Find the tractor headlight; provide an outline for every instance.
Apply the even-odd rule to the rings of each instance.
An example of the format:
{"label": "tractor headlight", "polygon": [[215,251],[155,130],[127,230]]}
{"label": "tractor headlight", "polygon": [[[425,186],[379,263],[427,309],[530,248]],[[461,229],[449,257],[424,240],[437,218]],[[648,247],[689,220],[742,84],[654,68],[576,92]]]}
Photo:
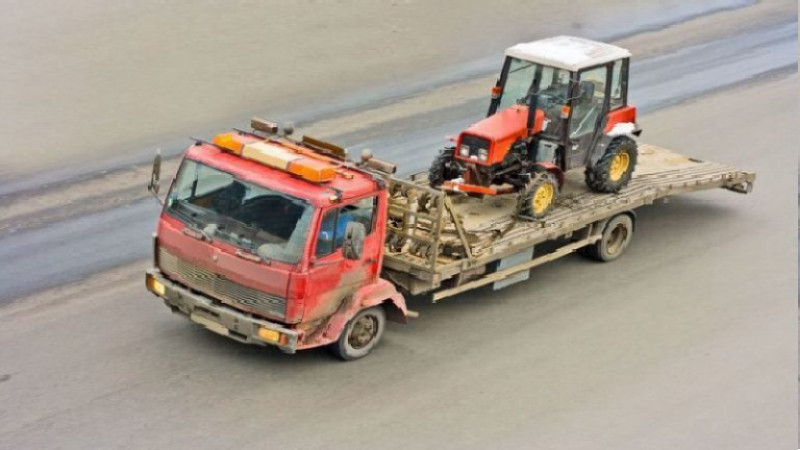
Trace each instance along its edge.
{"label": "tractor headlight", "polygon": [[461,145],[459,151],[460,155],[464,157],[468,157],[469,155],[469,151],[470,151],[469,147],[465,145]]}
{"label": "tractor headlight", "polygon": [[488,159],[488,150],[486,149],[479,149],[478,154],[479,160],[482,161],[487,161]]}

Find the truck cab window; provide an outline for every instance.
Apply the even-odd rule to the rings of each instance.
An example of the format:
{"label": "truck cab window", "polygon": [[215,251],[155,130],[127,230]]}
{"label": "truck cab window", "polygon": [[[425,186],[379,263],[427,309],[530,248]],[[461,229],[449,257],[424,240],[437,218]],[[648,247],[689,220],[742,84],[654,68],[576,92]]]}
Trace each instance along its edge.
{"label": "truck cab window", "polygon": [[348,223],[354,221],[362,223],[365,227],[368,236],[372,231],[377,201],[377,197],[368,197],[347,205],[327,211],[321,221],[316,247],[315,256],[320,257],[333,253],[343,246],[345,231]]}

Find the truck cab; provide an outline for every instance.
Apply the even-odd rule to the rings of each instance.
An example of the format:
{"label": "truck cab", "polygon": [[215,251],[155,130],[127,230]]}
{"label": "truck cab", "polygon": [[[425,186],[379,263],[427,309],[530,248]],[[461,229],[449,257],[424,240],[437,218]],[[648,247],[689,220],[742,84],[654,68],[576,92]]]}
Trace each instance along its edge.
{"label": "truck cab", "polygon": [[347,360],[367,354],[383,330],[386,318],[404,323],[407,313],[405,301],[392,284],[380,278],[387,209],[387,195],[381,173],[357,167],[323,152],[309,140],[295,141],[287,137],[234,131],[220,135],[211,142],[196,142],[186,152],[166,198],[154,238],[154,266],[147,274],[147,287],[174,310],[213,331],[243,342],[277,346],[286,352],[332,344],[335,352]]}

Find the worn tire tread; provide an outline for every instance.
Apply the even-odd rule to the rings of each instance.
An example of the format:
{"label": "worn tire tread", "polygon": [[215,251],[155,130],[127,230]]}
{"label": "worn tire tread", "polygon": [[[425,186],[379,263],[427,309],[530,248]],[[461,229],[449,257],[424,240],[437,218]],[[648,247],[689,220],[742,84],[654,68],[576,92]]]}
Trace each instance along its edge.
{"label": "worn tire tread", "polygon": [[[638,157],[638,149],[636,141],[626,136],[620,136],[615,138],[610,142],[603,155],[594,166],[585,168],[585,182],[592,191],[602,193],[617,193],[629,183],[636,165]],[[630,162],[628,170],[622,176],[618,182],[611,181],[609,175],[611,163],[613,159],[622,149],[627,149],[630,157]]]}

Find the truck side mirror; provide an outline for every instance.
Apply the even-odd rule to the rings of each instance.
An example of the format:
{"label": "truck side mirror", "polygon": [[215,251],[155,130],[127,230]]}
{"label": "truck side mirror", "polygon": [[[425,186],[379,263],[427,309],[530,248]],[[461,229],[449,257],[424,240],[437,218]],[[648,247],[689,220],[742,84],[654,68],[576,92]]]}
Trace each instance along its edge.
{"label": "truck side mirror", "polygon": [[345,259],[357,260],[361,258],[363,251],[363,245],[366,234],[366,229],[363,224],[355,221],[352,221],[347,223],[344,236],[343,247],[343,255]]}
{"label": "truck side mirror", "polygon": [[162,158],[160,149],[158,149],[154,157],[150,181],[147,187],[149,192],[161,202],[158,198],[158,194],[160,190],[160,178],[161,166]]}

